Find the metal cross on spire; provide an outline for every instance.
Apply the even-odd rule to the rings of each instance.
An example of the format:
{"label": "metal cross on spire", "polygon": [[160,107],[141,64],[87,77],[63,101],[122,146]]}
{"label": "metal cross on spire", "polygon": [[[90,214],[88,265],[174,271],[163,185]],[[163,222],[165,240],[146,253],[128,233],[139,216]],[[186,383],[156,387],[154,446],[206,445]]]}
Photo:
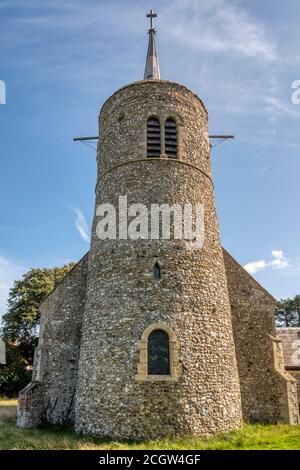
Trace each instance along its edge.
{"label": "metal cross on spire", "polygon": [[144,80],[160,80],[160,74],[159,67],[157,50],[156,45],[156,31],[154,27],[153,18],[157,18],[157,14],[150,10],[151,11],[147,14],[147,18],[150,18],[150,29],[148,30],[149,38],[148,49],[147,53],[145,69],[144,74]]}
{"label": "metal cross on spire", "polygon": [[157,14],[153,12],[152,8],[148,14],[147,13],[147,18],[150,18],[150,30],[154,29],[153,18],[157,18]]}

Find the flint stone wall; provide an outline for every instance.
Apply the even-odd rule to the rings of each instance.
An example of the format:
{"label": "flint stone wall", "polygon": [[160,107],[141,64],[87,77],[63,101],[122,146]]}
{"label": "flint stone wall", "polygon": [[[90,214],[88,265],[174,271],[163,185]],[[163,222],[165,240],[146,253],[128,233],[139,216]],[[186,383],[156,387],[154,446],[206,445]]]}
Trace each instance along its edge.
{"label": "flint stone wall", "polygon": [[[293,409],[295,397],[295,387],[289,375],[282,375],[282,369],[284,365],[282,358],[281,343],[273,338],[273,318],[274,300],[249,274],[244,272],[243,268],[223,249],[230,298],[234,320],[234,331],[242,395],[243,418],[247,421],[256,421],[269,422],[282,421],[293,424],[298,423]],[[43,343],[42,336],[43,324],[42,324],[40,341],[35,360],[32,382],[19,393],[18,422],[19,427],[31,427],[40,423],[43,419],[53,422],[57,422],[57,415],[62,412],[58,422],[65,422],[66,411],[54,408],[56,420],[54,421],[49,410],[46,417],[43,406],[44,400],[44,389],[40,358],[48,355],[48,350]],[[55,301],[65,298],[65,288],[71,284],[67,280],[68,274],[60,285],[60,294],[54,298],[51,292],[52,307],[48,309],[47,328],[52,328],[51,314],[58,309],[54,306]],[[48,378],[47,385],[48,395],[57,394],[57,386],[65,386],[65,379],[58,384],[55,375],[46,374]],[[76,270],[81,272],[80,276],[84,286],[87,273],[87,255],[76,265]],[[265,333],[261,335],[260,329],[264,318],[268,318]],[[74,401],[71,399],[71,410],[67,414],[72,422],[74,414]],[[258,366],[258,375],[254,362],[263,352],[262,360]],[[77,335],[71,337],[77,343],[71,347],[75,349],[79,346],[77,339],[80,335],[79,330]],[[61,359],[60,369],[64,370],[69,365]],[[267,400],[268,404],[267,412],[263,411]],[[274,388],[274,375],[276,379],[276,392]],[[251,373],[249,369],[249,360],[252,365]],[[259,302],[259,299],[265,299],[266,303]],[[253,348],[256,341],[260,346],[255,345],[256,353]],[[257,323],[257,314],[261,318]],[[69,324],[63,327],[69,329]],[[42,322],[46,319],[43,314]],[[265,380],[267,373],[270,377]],[[245,309],[250,312],[245,314]],[[148,274],[152,277],[152,271]]]}
{"label": "flint stone wall", "polygon": [[[150,210],[150,204],[199,203],[204,204],[205,236],[203,249],[188,249],[183,240],[99,240],[96,235],[98,218],[95,214],[89,258],[88,277],[76,400],[75,423],[77,431],[116,438],[155,438],[168,435],[207,434],[239,428],[241,421],[240,393],[233,338],[226,276],[214,201],[214,193],[211,179],[210,159],[206,111],[201,102],[194,94],[180,85],[164,81],[138,82],[122,89],[110,98],[103,106],[100,119],[101,132],[98,156],[98,180],[96,192],[96,208],[103,203],[109,203],[118,208],[118,196],[127,195],[129,204],[142,203]],[[139,342],[145,329],[153,323],[164,323],[173,330],[180,345],[179,359],[182,365],[182,374],[178,382],[148,382],[136,381]],[[146,124],[149,116],[157,116],[162,123],[170,116],[177,118],[179,136],[179,160],[165,158],[147,159],[146,142]],[[156,260],[162,264],[162,279],[154,279],[153,271]]]}
{"label": "flint stone wall", "polygon": [[290,374],[294,377],[297,382],[297,391],[299,407],[300,412],[300,327],[281,327],[276,329],[277,336],[282,342],[282,346],[284,361],[284,366],[286,370]]}
{"label": "flint stone wall", "polygon": [[81,330],[86,288],[87,264],[87,254],[64,278],[40,306],[41,316],[41,323],[38,347],[36,351],[32,379],[32,383],[20,392],[19,399],[19,411],[18,426],[26,427],[44,422],[56,424],[65,424],[69,422],[74,422],[74,398],[77,380],[79,352],[80,348]]}
{"label": "flint stone wall", "polygon": [[232,315],[234,337],[241,388],[243,417],[246,421],[273,422],[283,421],[295,425],[299,420],[296,385],[295,379],[285,371],[281,343],[276,337],[274,314],[276,303],[275,299],[256,282],[232,257],[229,253],[224,250],[224,257],[227,276]]}

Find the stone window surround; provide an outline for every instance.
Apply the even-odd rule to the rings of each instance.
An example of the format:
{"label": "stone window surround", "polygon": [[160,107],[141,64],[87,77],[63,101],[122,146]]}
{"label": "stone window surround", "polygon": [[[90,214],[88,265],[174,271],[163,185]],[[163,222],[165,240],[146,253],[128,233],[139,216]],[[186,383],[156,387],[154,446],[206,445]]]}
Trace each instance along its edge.
{"label": "stone window surround", "polygon": [[[179,354],[180,344],[173,330],[165,324],[161,323],[155,323],[148,326],[143,333],[141,339],[138,343],[139,355],[139,361],[137,365],[137,373],[135,377],[135,381],[154,382],[175,382],[179,380],[182,372],[182,366],[179,360]],[[151,333],[157,329],[165,331],[169,337],[170,370],[170,375],[148,375],[148,338]]]}
{"label": "stone window surround", "polygon": [[[176,160],[181,159],[182,149],[180,143],[182,141],[181,136],[182,119],[175,112],[174,114],[170,113],[162,113],[152,112],[147,115],[146,120],[146,125],[148,120],[152,118],[159,120],[160,124],[161,154],[159,158],[163,158],[174,159]],[[165,124],[168,119],[174,120],[176,124],[177,136],[177,157],[169,157],[165,152]],[[147,155],[147,135],[145,140],[146,146],[144,153]],[[146,126],[146,131],[147,133],[147,124]]]}

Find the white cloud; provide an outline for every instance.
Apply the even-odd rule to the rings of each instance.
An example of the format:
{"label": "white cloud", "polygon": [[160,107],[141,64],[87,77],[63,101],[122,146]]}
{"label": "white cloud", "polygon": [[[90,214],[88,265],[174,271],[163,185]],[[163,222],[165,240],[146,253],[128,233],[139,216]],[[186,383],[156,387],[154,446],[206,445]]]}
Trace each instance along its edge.
{"label": "white cloud", "polygon": [[290,266],[287,259],[282,250],[273,250],[272,253],[272,257],[273,259],[269,261],[264,260],[264,259],[247,263],[244,267],[248,273],[253,274],[254,274],[259,271],[263,270],[267,268],[278,269],[282,269],[290,267]]}
{"label": "white cloud", "polygon": [[[270,114],[269,110],[270,106],[266,109],[265,96],[270,94],[275,95],[279,93],[279,74],[281,59],[274,33],[270,34],[266,23],[249,13],[249,9],[234,0],[212,0],[208,2],[196,0],[175,0],[159,11],[159,53],[162,45],[163,62],[161,64],[162,75],[166,69],[171,79],[185,83],[202,97],[207,105],[210,112],[219,113],[221,108],[223,113],[253,115],[264,112]],[[167,49],[168,44],[174,45]]]}
{"label": "white cloud", "polygon": [[265,98],[265,102],[267,103],[267,107],[266,110],[270,112],[278,111],[277,112],[277,113],[282,114],[287,114],[291,116],[300,118],[300,111],[296,106],[291,103],[291,105],[290,105],[284,101],[275,97],[267,96]]}
{"label": "white cloud", "polygon": [[[157,10],[158,46],[161,65],[162,78],[183,82],[201,96],[212,111],[234,114],[246,113],[250,115],[268,111],[264,100],[265,96],[278,93],[278,65],[281,60],[276,39],[265,22],[250,12],[250,7],[237,0],[174,0],[170,2],[160,0],[154,6]],[[15,5],[25,6],[28,13],[17,18],[9,14],[1,30],[0,57],[1,63],[12,62],[11,53],[17,51],[16,65],[23,70],[30,70],[31,75],[38,78],[65,81],[67,85],[95,97],[99,97],[99,81],[109,84],[107,92],[112,92],[124,83],[137,80],[142,78],[147,42],[146,29],[148,25],[145,16],[147,10],[144,2],[133,1],[128,9],[128,2],[117,0],[109,2],[89,1],[84,9],[80,0],[64,1],[54,0],[46,6],[36,0],[14,0]],[[20,56],[18,52],[21,47],[28,52]]]}
{"label": "white cloud", "polygon": [[75,222],[75,226],[82,239],[88,243],[90,242],[90,238],[88,225],[85,217],[81,210],[78,208],[69,208],[75,213],[76,217]]}
{"label": "white cloud", "polygon": [[[160,32],[167,35],[175,41],[184,44],[188,49],[192,48],[209,52],[214,51],[223,53],[236,54],[243,57],[259,57],[268,60],[274,60],[278,56],[276,43],[269,35],[264,24],[257,18],[250,14],[248,10],[235,0],[212,0],[208,2],[201,0],[175,0],[171,2],[160,1],[157,5],[158,15],[158,27]],[[141,34],[141,28],[146,25],[145,13],[147,8],[143,2],[132,2],[128,9],[128,3],[121,0],[116,0],[109,2],[88,1],[88,6],[83,9],[81,0],[66,1],[52,0],[51,6],[48,1],[46,8],[41,2],[30,0],[14,0],[15,6],[21,8],[25,6],[31,12],[25,16],[11,17],[11,22],[19,24],[41,27],[44,32],[45,26],[52,31],[54,22],[58,29],[63,28],[67,34],[75,30],[88,31],[92,38],[99,36],[99,29],[108,28],[115,28],[120,34],[124,31],[135,34]],[[11,7],[10,2],[4,5]],[[32,35],[32,31],[27,33]]]}
{"label": "white cloud", "polygon": [[268,166],[264,165],[266,166],[255,167],[247,169],[246,172],[247,174],[255,176],[264,176],[268,170]]}
{"label": "white cloud", "polygon": [[212,51],[226,53],[247,58],[252,57],[272,61],[277,58],[276,43],[269,38],[262,22],[252,16],[244,9],[239,5],[235,5],[234,1],[216,0],[212,0],[209,2],[205,2],[198,0],[178,0],[168,4],[160,16],[165,25],[168,35],[178,42],[181,42],[190,47],[208,52]]}
{"label": "white cloud", "polygon": [[0,256],[0,315],[5,314],[6,307],[9,291],[12,286],[14,281],[21,278],[22,274],[28,269],[20,265],[15,263],[7,258]]}
{"label": "white cloud", "polygon": [[248,273],[253,274],[254,274],[259,271],[266,268],[267,266],[267,264],[265,260],[257,260],[259,261],[255,261],[247,263],[244,267]]}
{"label": "white cloud", "polygon": [[282,269],[287,267],[289,266],[288,261],[283,252],[284,251],[278,250],[273,250],[272,252],[272,256],[274,259],[268,264],[271,266],[278,269]]}

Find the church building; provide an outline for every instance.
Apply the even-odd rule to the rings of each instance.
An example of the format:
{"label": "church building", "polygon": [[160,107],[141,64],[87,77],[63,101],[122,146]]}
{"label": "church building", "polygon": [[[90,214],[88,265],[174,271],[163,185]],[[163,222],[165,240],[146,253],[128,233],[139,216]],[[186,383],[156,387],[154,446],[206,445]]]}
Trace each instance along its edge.
{"label": "church building", "polygon": [[[124,86],[107,99],[100,110],[95,210],[89,251],[45,299],[40,307],[41,316],[39,342],[35,355],[32,380],[19,394],[18,426],[27,428],[44,422],[63,425],[72,423],[78,433],[119,439],[145,439],[176,435],[206,435],[238,429],[243,421],[270,423],[283,422],[291,424],[299,423],[296,381],[284,368],[281,343],[276,334],[274,318],[275,299],[222,247],[215,205],[208,127],[208,112],[202,100],[184,85],[160,78],[155,29],[152,19],[156,16],[151,10],[148,48],[144,79]],[[99,208],[115,208],[118,220],[125,216],[120,213],[119,200],[126,196],[128,206],[146,207],[151,212],[154,206],[183,207],[203,207],[204,234],[201,246],[191,246],[186,239],[178,237],[126,237],[119,227],[117,237],[98,237],[99,222],[104,214]]]}

